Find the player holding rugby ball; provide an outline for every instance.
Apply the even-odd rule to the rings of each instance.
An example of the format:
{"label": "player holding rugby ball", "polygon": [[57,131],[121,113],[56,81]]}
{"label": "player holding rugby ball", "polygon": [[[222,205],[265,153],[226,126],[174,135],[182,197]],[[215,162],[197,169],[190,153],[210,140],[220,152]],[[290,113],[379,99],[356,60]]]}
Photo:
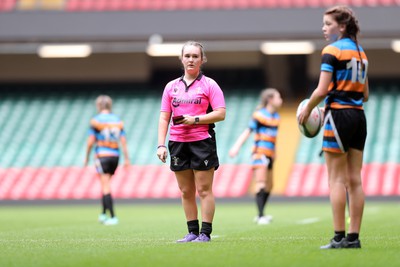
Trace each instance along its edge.
{"label": "player holding rugby ball", "polygon": [[[312,109],[325,98],[325,114],[323,148],[328,170],[330,193],[330,198],[333,214],[334,237],[328,245],[320,247],[322,249],[345,248],[361,248],[359,236],[364,205],[364,194],[361,183],[361,171],[363,159],[363,153],[367,132],[365,115],[363,109],[363,102],[368,101],[369,89],[367,76],[368,62],[365,52],[359,44],[357,39],[360,29],[353,11],[346,6],[336,6],[329,9],[324,13],[322,30],[325,38],[332,43],[323,49],[322,54],[321,72],[318,86],[313,93],[307,105],[298,116],[299,124],[305,124]],[[347,236],[345,234],[345,220],[346,190],[349,196],[350,223]]]}

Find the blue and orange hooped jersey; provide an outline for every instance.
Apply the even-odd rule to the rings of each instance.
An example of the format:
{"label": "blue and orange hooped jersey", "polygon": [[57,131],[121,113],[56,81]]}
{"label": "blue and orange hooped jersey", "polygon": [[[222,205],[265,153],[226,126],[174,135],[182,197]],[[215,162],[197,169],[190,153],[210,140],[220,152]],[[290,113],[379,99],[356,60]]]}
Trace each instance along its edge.
{"label": "blue and orange hooped jersey", "polygon": [[322,58],[321,71],[332,72],[332,81],[330,82],[328,95],[325,100],[326,107],[333,109],[343,109],[348,108],[359,109],[363,109],[364,90],[367,77],[368,61],[365,53],[361,46],[358,46],[361,54],[361,60],[355,42],[349,38],[343,38],[325,47],[322,52]]}
{"label": "blue and orange hooped jersey", "polygon": [[123,127],[123,123],[117,115],[110,113],[100,113],[92,118],[90,122],[90,126],[89,135],[94,137],[96,143],[95,151],[96,157],[118,157],[120,153],[119,150],[119,141],[121,137],[126,136]]}
{"label": "blue and orange hooped jersey", "polygon": [[253,113],[253,117],[248,127],[255,133],[254,142],[253,153],[266,155],[268,157],[275,157],[275,146],[278,129],[280,118],[279,114],[276,112],[272,114],[265,108],[263,108]]}

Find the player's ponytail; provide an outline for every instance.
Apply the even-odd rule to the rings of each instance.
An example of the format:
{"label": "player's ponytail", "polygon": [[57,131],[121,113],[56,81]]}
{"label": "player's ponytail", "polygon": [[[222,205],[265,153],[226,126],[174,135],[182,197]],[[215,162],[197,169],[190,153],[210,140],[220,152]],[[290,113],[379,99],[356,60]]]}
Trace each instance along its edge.
{"label": "player's ponytail", "polygon": [[360,33],[360,29],[357,18],[356,17],[354,11],[350,8],[346,6],[342,5],[338,5],[340,6],[335,6],[326,10],[325,15],[332,15],[335,20],[338,24],[341,24],[346,26],[346,30],[343,37],[347,37],[351,39],[355,42],[359,57],[362,69],[363,71],[365,68],[358,42],[358,34]]}

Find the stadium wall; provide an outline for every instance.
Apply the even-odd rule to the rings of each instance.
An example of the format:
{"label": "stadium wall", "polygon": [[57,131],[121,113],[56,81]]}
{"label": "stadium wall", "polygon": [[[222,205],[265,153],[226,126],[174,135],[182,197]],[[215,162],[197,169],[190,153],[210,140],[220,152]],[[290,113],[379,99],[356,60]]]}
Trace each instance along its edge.
{"label": "stadium wall", "polygon": [[[6,42],[13,41],[47,41],[51,42],[70,41],[105,41],[126,40],[147,42],[149,37],[155,33],[160,34],[167,40],[185,40],[194,38],[203,40],[262,39],[289,39],[306,38],[319,39],[323,13],[325,9],[317,8],[308,8],[298,9],[287,9],[201,10],[142,11],[122,12],[50,12],[40,11],[3,13],[0,17],[0,41]],[[355,10],[362,24],[363,34],[373,38],[378,38],[396,36],[399,32],[400,19],[399,15],[400,7],[356,7]]]}
{"label": "stadium wall", "polygon": [[[145,53],[109,53],[107,54],[94,54],[87,58],[75,59],[44,59],[32,54],[0,54],[0,82],[78,82],[84,81],[91,82],[149,82],[157,70],[179,70],[181,66],[177,57],[155,58],[149,56]],[[302,83],[292,84],[294,78],[289,75],[295,71],[293,67],[293,56],[267,56],[258,51],[238,52],[226,52],[208,52],[207,55],[209,60],[203,68],[207,70],[258,69],[263,70],[267,83],[259,85],[277,87],[283,90],[291,89],[292,93],[303,91],[307,85]],[[388,49],[371,49],[366,51],[370,61],[369,70],[369,78],[374,79],[391,79],[400,77],[400,68],[395,67],[400,60],[400,54]],[[318,80],[320,61],[320,49],[314,53],[304,57],[302,65],[308,77],[300,77],[305,81],[313,81]],[[214,77],[217,81],[219,77]]]}

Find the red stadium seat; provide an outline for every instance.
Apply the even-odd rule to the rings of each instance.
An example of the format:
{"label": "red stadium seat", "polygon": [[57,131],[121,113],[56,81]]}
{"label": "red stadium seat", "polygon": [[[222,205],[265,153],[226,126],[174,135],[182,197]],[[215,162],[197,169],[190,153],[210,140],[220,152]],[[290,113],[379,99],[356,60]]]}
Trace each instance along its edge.
{"label": "red stadium seat", "polygon": [[397,5],[398,6],[400,5],[400,1],[398,0],[379,0],[376,2],[378,2],[377,6],[393,6]]}
{"label": "red stadium seat", "polygon": [[[183,0],[179,3],[173,0],[170,0],[165,2],[168,2],[168,8],[169,10],[178,9],[196,9],[194,3],[191,3],[191,1],[185,0]],[[204,1],[199,0],[199,3],[204,2]]]}
{"label": "red stadium seat", "polygon": [[[329,192],[327,172],[326,166],[323,164],[310,164],[306,165],[302,164],[294,164],[288,183],[285,194],[287,196],[328,196]],[[400,165],[395,163],[388,163],[382,164],[374,163],[364,164],[362,172],[363,182],[363,187],[366,195],[371,196],[395,196],[400,194]]]}
{"label": "red stadium seat", "polygon": [[135,1],[133,0],[127,0],[123,2],[121,6],[121,9],[124,10],[133,10],[135,5]]}
{"label": "red stadium seat", "polygon": [[[15,168],[4,169],[0,168],[0,200],[43,199],[95,199],[99,197],[100,193],[100,186],[94,168],[67,167],[39,168],[26,167],[21,169]],[[176,198],[180,197],[180,192],[173,174],[166,165],[160,166],[132,166],[127,169],[123,168],[119,168],[114,176],[112,185],[113,195],[117,198]],[[216,197],[241,197],[247,194],[251,178],[251,167],[247,165],[221,165],[220,170],[216,173],[214,185],[214,189]],[[157,187],[152,186],[157,183]]]}
{"label": "red stadium seat", "polygon": [[[189,0],[65,0],[65,4],[64,9],[68,11],[101,11],[146,10],[202,10],[209,9],[213,10],[218,9],[248,9],[271,8],[308,8],[327,7],[338,4],[344,4],[357,7],[362,6],[372,7],[381,6],[400,6],[400,0],[341,0],[337,1],[333,0],[218,0],[199,0],[195,1]],[[8,12],[16,9],[17,4],[17,0],[0,0],[0,11]],[[41,8],[40,4],[37,8]]]}
{"label": "red stadium seat", "polygon": [[365,0],[366,5],[372,7],[379,5],[378,0]]}
{"label": "red stadium seat", "polygon": [[[97,199],[100,194],[100,186],[94,168],[67,167],[39,168],[26,167],[18,168],[0,169],[0,200],[41,199]],[[160,166],[132,166],[127,169],[122,168],[118,169],[113,180],[112,189],[116,198],[178,198],[180,194],[174,175],[166,165]],[[289,196],[329,196],[329,190],[327,180],[327,170],[325,164],[294,164],[284,195]],[[400,165],[395,163],[370,163],[364,165],[362,174],[365,193],[369,196],[395,196],[400,194]],[[251,165],[237,165],[223,164],[215,175],[213,190],[217,197],[242,197],[247,195],[251,180]],[[157,187],[152,186],[156,181]]]}
{"label": "red stadium seat", "polygon": [[305,0],[305,6],[312,7],[310,8],[315,8],[320,7],[320,1],[318,0]]}
{"label": "red stadium seat", "polygon": [[0,11],[11,11],[15,9],[16,5],[16,0],[3,0],[1,1],[0,2]]}
{"label": "red stadium seat", "polygon": [[278,1],[278,7],[281,8],[289,8],[294,6],[292,5],[294,5],[299,1],[285,0],[282,0]]}
{"label": "red stadium seat", "polygon": [[251,5],[250,1],[240,0],[235,0],[237,1],[232,1],[232,3],[230,7],[231,9],[235,9],[239,8],[240,9],[245,9],[250,7],[248,6],[252,6]]}
{"label": "red stadium seat", "polygon": [[90,10],[94,11],[115,10],[183,10],[226,9],[246,9],[269,8],[307,8],[326,7],[338,4],[344,4],[352,6],[400,6],[400,1],[392,0],[342,0],[338,1],[332,0],[218,0],[199,0],[195,1],[189,0],[110,0],[66,0],[66,9],[70,11],[79,11]]}

